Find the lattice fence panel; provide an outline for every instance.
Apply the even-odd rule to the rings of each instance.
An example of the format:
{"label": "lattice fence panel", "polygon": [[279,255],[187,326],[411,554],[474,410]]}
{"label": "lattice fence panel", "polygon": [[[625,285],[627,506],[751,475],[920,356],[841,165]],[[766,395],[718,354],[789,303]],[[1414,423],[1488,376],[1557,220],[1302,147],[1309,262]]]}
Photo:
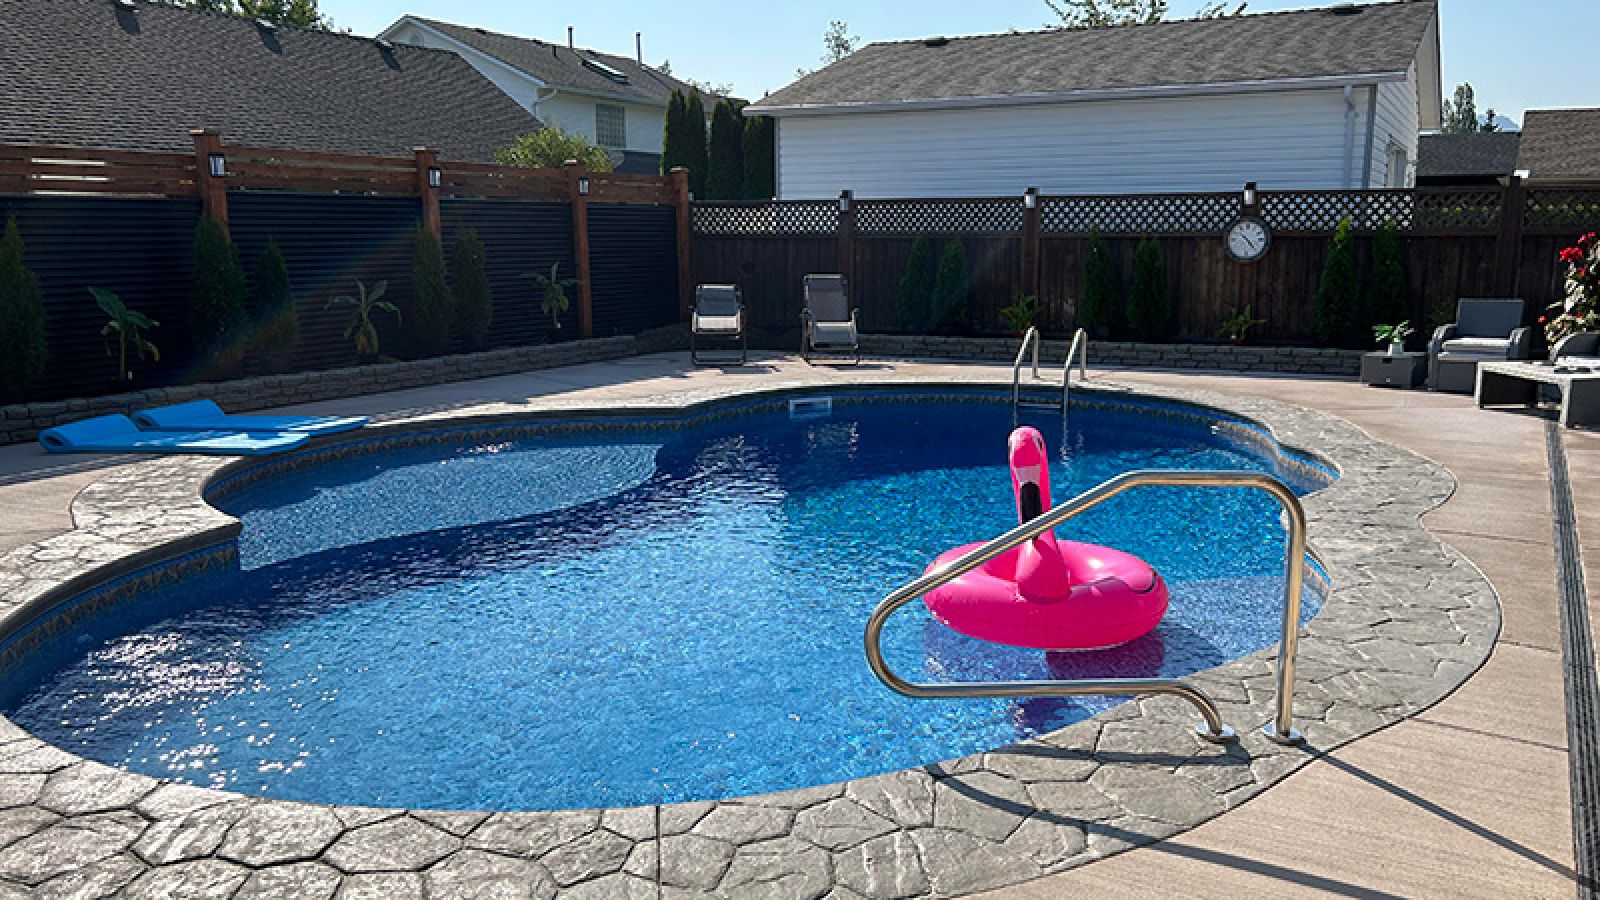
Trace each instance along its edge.
{"label": "lattice fence panel", "polygon": [[693,229],[696,234],[739,236],[783,235],[830,235],[836,233],[838,212],[836,201],[789,201],[749,205],[695,204],[692,210]]}
{"label": "lattice fence panel", "polygon": [[1494,232],[1499,226],[1503,197],[1499,189],[1480,190],[1418,190],[1415,194],[1412,228],[1418,231]]}
{"label": "lattice fence panel", "polygon": [[1221,231],[1239,212],[1239,193],[1219,193],[1215,194],[1197,194],[1045,197],[1041,202],[1041,230],[1045,233],[1086,233],[1093,230],[1108,234],[1127,233],[1188,233]]}
{"label": "lattice fence panel", "polygon": [[1527,190],[1524,220],[1524,226],[1530,228],[1566,229],[1575,231],[1600,230],[1600,189],[1570,188],[1531,188]]}
{"label": "lattice fence panel", "polygon": [[1274,230],[1289,231],[1327,232],[1335,230],[1342,219],[1348,217],[1356,230],[1374,230],[1386,221],[1393,221],[1402,231],[1413,228],[1414,194],[1407,190],[1388,191],[1319,191],[1263,192],[1260,197],[1262,216]]}
{"label": "lattice fence panel", "polygon": [[1023,207],[1020,197],[936,200],[862,200],[856,202],[856,229],[859,234],[985,233],[1015,233],[1021,229]]}

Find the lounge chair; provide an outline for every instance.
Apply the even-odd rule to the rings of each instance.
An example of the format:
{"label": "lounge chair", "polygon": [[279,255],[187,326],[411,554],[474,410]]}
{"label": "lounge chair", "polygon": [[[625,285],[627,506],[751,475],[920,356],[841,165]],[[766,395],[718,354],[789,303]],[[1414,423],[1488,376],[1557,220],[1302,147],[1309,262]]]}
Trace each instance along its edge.
{"label": "lounge chair", "polygon": [[[744,364],[747,360],[747,343],[743,314],[744,307],[738,287],[733,285],[699,285],[696,290],[696,303],[691,322],[691,360],[695,365],[733,363]],[[714,338],[738,341],[737,357],[729,350],[708,357],[698,348],[700,338]]]}
{"label": "lounge chair", "polygon": [[186,403],[136,412],[132,418],[140,428],[149,431],[227,430],[253,432],[282,432],[315,436],[353,430],[364,426],[369,420],[364,417],[273,416],[248,416],[227,414],[212,400],[200,400]]}
{"label": "lounge chair", "polygon": [[40,433],[38,441],[48,451],[54,453],[188,453],[247,456],[268,454],[298,448],[310,438],[304,434],[257,433],[223,430],[173,431],[148,432],[140,430],[132,419],[119,413],[92,418],[47,429]]}
{"label": "lounge chair", "polygon": [[1551,361],[1562,365],[1577,366],[1600,367],[1600,332],[1577,332],[1561,338],[1550,350],[1549,357]]}
{"label": "lounge chair", "polygon": [[802,326],[801,349],[802,357],[809,363],[814,353],[844,354],[851,357],[853,363],[860,363],[859,336],[857,324],[857,310],[849,304],[846,276],[835,274],[811,274],[803,277],[804,306],[801,313]]}
{"label": "lounge chair", "polygon": [[1473,393],[1476,384],[1477,366],[1480,361],[1526,360],[1532,357],[1533,329],[1523,326],[1524,303],[1521,299],[1475,298],[1459,300],[1455,322],[1440,326],[1429,343],[1429,387],[1436,391]]}

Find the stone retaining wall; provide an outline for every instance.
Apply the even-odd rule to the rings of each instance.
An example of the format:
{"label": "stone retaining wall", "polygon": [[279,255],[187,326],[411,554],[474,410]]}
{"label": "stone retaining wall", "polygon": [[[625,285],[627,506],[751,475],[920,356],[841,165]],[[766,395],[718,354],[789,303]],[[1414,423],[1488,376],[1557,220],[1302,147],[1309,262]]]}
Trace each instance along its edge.
{"label": "stone retaining wall", "polygon": [[32,441],[45,428],[90,417],[210,398],[233,413],[503,375],[677,349],[686,346],[687,335],[681,326],[671,326],[635,335],[503,349],[410,361],[385,363],[321,371],[262,376],[222,382],[154,388],[122,394],[0,407],[0,444]]}
{"label": "stone retaining wall", "polygon": [[[1257,371],[1352,376],[1359,374],[1360,352],[1327,348],[1271,347],[1091,341],[1088,360],[1094,366],[1116,366]],[[872,355],[1001,361],[1013,360],[1019,344],[1013,339],[886,335],[862,335],[862,352]],[[1054,367],[1064,358],[1069,345],[1062,341],[1045,341],[1041,350],[1041,362],[1049,360]]]}

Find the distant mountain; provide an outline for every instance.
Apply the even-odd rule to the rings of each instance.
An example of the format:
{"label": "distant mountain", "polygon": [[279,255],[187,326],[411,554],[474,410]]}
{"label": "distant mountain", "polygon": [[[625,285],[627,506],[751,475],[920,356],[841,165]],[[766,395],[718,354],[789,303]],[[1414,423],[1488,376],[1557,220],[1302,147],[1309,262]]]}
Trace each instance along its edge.
{"label": "distant mountain", "polygon": [[[1520,124],[1508,117],[1501,115],[1495,115],[1494,122],[1498,131],[1520,132],[1521,128]],[[1478,116],[1480,127],[1487,118],[1486,114],[1481,114]]]}

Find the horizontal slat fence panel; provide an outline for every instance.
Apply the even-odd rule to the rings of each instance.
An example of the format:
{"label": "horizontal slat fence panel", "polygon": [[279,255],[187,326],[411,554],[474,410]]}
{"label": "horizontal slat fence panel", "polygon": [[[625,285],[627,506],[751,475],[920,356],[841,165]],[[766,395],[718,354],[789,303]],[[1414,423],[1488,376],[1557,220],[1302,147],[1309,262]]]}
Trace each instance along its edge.
{"label": "horizontal slat fence panel", "polygon": [[[355,295],[357,279],[371,287],[382,279],[389,283],[385,298],[405,309],[411,297],[411,264],[420,210],[416,198],[230,191],[229,204],[233,238],[249,277],[254,278],[255,262],[270,237],[276,239],[283,251],[296,299],[300,336],[293,362],[295,369],[319,369],[354,363],[353,342],[344,337],[349,308],[325,309],[332,296]],[[374,314],[383,355],[403,356],[409,351],[392,316],[380,311]]]}
{"label": "horizontal slat fence panel", "polygon": [[194,157],[168,153],[147,153],[86,148],[0,144],[0,192],[11,193],[42,192],[61,193],[145,194],[172,196],[189,196],[195,192]]}
{"label": "horizontal slat fence panel", "polygon": [[199,212],[199,202],[191,198],[62,197],[32,196],[0,196],[0,218],[15,214],[25,246],[25,262],[39,278],[46,316],[46,333],[50,357],[43,380],[28,388],[27,399],[42,400],[107,393],[127,389],[115,382],[116,360],[109,356],[100,331],[106,320],[88,291],[89,286],[115,291],[129,307],[150,316],[160,324],[146,336],[163,351],[161,362],[130,362],[139,386],[174,384],[184,376],[187,310],[193,269],[193,239]]}
{"label": "horizontal slat fence panel", "polygon": [[678,321],[676,213],[672,207],[591,203],[588,208],[591,277],[595,336],[604,337],[638,332]]}
{"label": "horizontal slat fence panel", "polygon": [[[448,198],[441,200],[441,213],[447,252],[461,228],[474,227],[485,248],[485,265],[493,295],[494,306],[488,339],[493,346],[524,345],[548,341],[553,330],[551,320],[540,310],[542,296],[530,276],[536,272],[548,276],[552,265],[559,265],[559,276],[571,279],[576,271],[573,259],[571,211],[569,204]],[[573,335],[577,329],[576,289],[567,292],[574,305],[562,319],[562,334]]]}

